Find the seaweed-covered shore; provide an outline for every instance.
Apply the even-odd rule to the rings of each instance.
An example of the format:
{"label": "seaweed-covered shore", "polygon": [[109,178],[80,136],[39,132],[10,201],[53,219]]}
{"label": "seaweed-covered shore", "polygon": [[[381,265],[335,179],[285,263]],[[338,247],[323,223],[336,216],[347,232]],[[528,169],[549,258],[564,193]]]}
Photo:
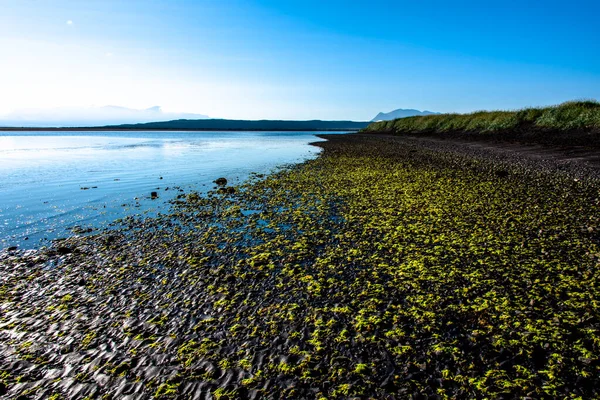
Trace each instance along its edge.
{"label": "seaweed-covered shore", "polygon": [[149,220],[128,218],[119,229],[93,236],[67,238],[48,250],[3,252],[0,257],[0,394],[8,398],[183,398],[198,399],[479,398],[550,397],[591,398],[600,396],[599,332],[600,279],[600,179],[593,168],[508,155],[492,155],[483,149],[465,150],[440,143],[360,135],[330,135],[319,158],[266,177],[258,176],[234,190],[215,191],[206,198],[192,193],[174,203],[172,213]]}

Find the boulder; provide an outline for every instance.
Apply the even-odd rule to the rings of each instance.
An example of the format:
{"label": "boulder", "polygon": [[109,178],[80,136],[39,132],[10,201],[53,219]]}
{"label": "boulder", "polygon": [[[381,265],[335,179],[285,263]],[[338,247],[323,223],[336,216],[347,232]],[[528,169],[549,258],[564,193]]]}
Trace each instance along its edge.
{"label": "boulder", "polygon": [[60,246],[56,249],[56,253],[60,255],[65,255],[69,254],[73,252],[73,249],[69,247],[64,246]]}
{"label": "boulder", "polygon": [[217,179],[213,182],[220,186],[225,186],[227,183],[227,179],[223,177],[221,177]]}

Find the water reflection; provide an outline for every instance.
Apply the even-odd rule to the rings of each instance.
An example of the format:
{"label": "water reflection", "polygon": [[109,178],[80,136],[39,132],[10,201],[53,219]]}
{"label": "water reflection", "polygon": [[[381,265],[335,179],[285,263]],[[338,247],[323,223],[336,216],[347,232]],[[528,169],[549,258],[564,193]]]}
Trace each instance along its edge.
{"label": "water reflection", "polygon": [[[279,165],[301,161],[316,155],[320,149],[307,144],[319,140],[314,133],[302,132],[15,132],[0,133],[0,239],[0,247],[15,245],[23,247],[36,247],[54,238],[68,235],[67,228],[77,225],[98,227],[129,214],[144,212],[151,214],[166,207],[165,202],[178,194],[180,190],[207,190],[212,188],[212,181],[219,176],[226,176],[230,182],[236,183],[246,179],[250,172],[265,173]],[[149,200],[150,191],[159,191],[159,200]]]}

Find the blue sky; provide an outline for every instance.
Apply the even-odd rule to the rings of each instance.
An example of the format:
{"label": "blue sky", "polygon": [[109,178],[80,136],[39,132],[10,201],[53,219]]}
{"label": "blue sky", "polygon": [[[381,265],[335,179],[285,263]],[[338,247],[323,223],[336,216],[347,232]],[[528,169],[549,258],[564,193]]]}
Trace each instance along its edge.
{"label": "blue sky", "polygon": [[401,108],[414,108],[445,112],[466,112],[482,109],[507,109],[559,103],[570,99],[600,98],[600,3],[593,1],[503,1],[490,4],[480,1],[444,1],[414,2],[373,0],[367,1],[183,0],[0,0],[0,90],[0,114],[16,109],[116,105],[139,109],[159,105],[167,111],[201,113],[213,117],[259,119],[372,119],[378,112]]}

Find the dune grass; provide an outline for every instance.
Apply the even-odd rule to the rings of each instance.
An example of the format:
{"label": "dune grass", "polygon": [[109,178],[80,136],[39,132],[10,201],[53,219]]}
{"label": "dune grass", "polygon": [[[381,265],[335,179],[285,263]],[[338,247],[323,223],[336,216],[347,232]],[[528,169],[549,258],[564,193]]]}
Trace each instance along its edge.
{"label": "dune grass", "polygon": [[468,114],[447,114],[411,117],[372,123],[363,132],[410,133],[451,133],[455,132],[488,133],[498,133],[510,131],[556,131],[560,132],[594,130],[600,129],[600,103],[594,100],[573,101],[554,106],[542,108],[528,108],[516,111],[479,111]]}

